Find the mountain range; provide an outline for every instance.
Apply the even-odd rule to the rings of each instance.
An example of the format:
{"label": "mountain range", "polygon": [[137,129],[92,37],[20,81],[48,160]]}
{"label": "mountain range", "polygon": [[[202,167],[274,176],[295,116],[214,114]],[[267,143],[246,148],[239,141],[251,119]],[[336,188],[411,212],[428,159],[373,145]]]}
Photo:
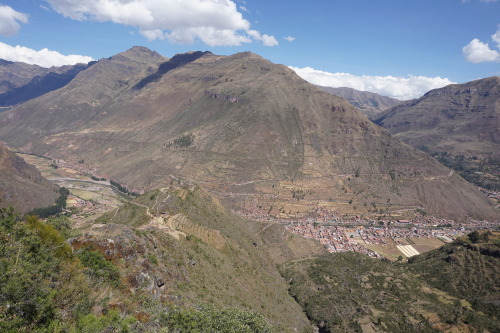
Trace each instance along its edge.
{"label": "mountain range", "polygon": [[367,115],[369,119],[375,118],[379,114],[388,109],[402,103],[400,100],[366,91],[361,91],[347,87],[341,87],[337,88],[320,86],[321,89],[334,95],[344,98],[353,106]]}
{"label": "mountain range", "polygon": [[465,176],[485,187],[500,189],[500,76],[473,81],[463,84],[454,84],[438,89],[432,90],[420,98],[403,103],[388,110],[374,119],[375,123],[387,129],[398,138],[406,143],[429,152],[445,163],[461,172]]}
{"label": "mountain range", "polygon": [[[396,230],[390,241],[414,244],[411,235],[415,229],[396,219],[427,215],[460,220],[489,218],[490,222],[471,222],[465,226],[494,226],[500,215],[481,191],[430,156],[431,146],[416,148],[402,142],[404,131],[392,135],[346,101],[304,81],[288,68],[248,52],[223,57],[199,50],[166,58],[146,48],[137,47],[90,64],[38,72],[36,67],[15,63],[7,93],[12,104],[0,114],[0,139],[17,151],[50,157],[70,177],[80,171],[71,190],[77,205],[43,220],[28,214],[21,218],[5,207],[12,204],[21,214],[56,202],[64,209],[69,191],[51,184],[33,167],[0,143],[0,288],[0,331],[160,332],[433,332],[440,331],[461,332],[498,331],[500,232],[474,232],[440,248],[408,259],[380,260],[358,253],[328,253],[323,243],[288,232],[280,218],[317,224],[315,216],[333,216],[347,222],[351,216],[363,222],[356,229],[360,237],[370,218],[380,218],[378,232]],[[457,105],[456,96],[468,95],[450,122],[464,113],[460,126],[467,122],[486,127],[483,132],[494,146],[496,131],[487,121],[496,121],[496,78],[488,78],[454,90],[452,86],[389,110],[378,119],[390,119],[395,109],[418,105],[437,94],[434,105]],[[83,188],[121,192],[117,203],[103,198],[102,210],[95,210],[99,196],[87,195]],[[497,152],[479,152],[470,160],[491,161]],[[67,77],[51,87],[50,73],[64,73]],[[439,221],[438,232],[455,225],[452,221]],[[432,235],[435,229],[426,224],[422,234]],[[427,117],[437,109],[429,107],[419,117]],[[448,153],[458,157],[463,146]],[[463,130],[463,142],[472,133]],[[261,218],[257,222],[241,215]],[[470,139],[470,154],[476,141]]]}
{"label": "mountain range", "polygon": [[42,95],[46,93],[60,88],[64,86],[68,83],[81,71],[92,65],[93,63],[68,66],[45,68],[35,65],[31,65],[23,63],[0,60],[0,107],[7,107],[19,104]]}
{"label": "mountain range", "polygon": [[[404,210],[457,219],[476,218],[496,218],[498,213],[477,189],[427,155],[402,143],[374,124],[345,100],[327,93],[303,80],[287,67],[274,64],[253,53],[240,53],[230,56],[218,56],[208,52],[194,52],[177,55],[170,60],[144,47],[135,47],[127,51],[99,61],[80,72],[65,86],[28,101],[0,114],[0,138],[16,149],[67,161],[101,177],[112,178],[134,190],[145,191],[170,184],[172,176],[192,181],[215,193],[230,207],[242,209],[255,198],[263,209],[275,216],[289,217],[309,213],[321,205],[340,214],[363,214],[379,216]],[[368,207],[372,202],[381,208],[371,213]]]}

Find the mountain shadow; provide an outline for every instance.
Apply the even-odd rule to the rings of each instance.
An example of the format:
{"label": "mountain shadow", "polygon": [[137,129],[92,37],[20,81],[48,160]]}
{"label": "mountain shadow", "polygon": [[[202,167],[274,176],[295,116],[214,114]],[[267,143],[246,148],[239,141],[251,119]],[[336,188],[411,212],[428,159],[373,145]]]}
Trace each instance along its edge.
{"label": "mountain shadow", "polygon": [[0,95],[0,106],[12,106],[23,103],[29,100],[33,99],[51,91],[59,89],[69,83],[76,75],[94,64],[96,62],[92,62],[88,64],[79,64],[72,66],[67,70],[62,72],[48,72],[47,74],[35,76],[29,83],[18,87],[13,87],[9,82],[5,82],[4,85],[9,88],[6,92]]}
{"label": "mountain shadow", "polygon": [[139,90],[143,88],[150,83],[159,81],[163,75],[172,70],[176,68],[184,65],[194,61],[206,54],[213,54],[208,51],[203,52],[199,51],[180,54],[178,54],[173,57],[167,61],[161,64],[156,72],[144,78],[135,85],[133,89]]}

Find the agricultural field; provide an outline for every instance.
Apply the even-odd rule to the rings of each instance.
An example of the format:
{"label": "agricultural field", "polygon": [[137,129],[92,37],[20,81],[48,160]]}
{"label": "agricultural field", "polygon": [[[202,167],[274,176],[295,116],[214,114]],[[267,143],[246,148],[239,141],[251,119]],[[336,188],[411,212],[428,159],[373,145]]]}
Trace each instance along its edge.
{"label": "agricultural field", "polygon": [[380,254],[386,258],[392,261],[396,261],[399,256],[405,257],[404,253],[398,249],[397,245],[412,245],[414,249],[420,253],[424,253],[439,248],[446,243],[438,238],[419,238],[413,237],[411,238],[406,238],[396,239],[402,244],[397,244],[389,238],[385,238],[385,240],[388,243],[384,245],[372,244],[360,244],[371,250],[376,252]]}
{"label": "agricultural field", "polygon": [[94,220],[105,212],[119,207],[129,200],[127,196],[119,192],[110,185],[109,181],[94,181],[90,176],[68,167],[58,167],[53,160],[38,156],[18,153],[26,162],[35,166],[43,176],[60,186],[66,188],[70,191],[70,195],[67,200],[67,209],[71,213],[71,217],[78,226],[84,226],[88,223]]}

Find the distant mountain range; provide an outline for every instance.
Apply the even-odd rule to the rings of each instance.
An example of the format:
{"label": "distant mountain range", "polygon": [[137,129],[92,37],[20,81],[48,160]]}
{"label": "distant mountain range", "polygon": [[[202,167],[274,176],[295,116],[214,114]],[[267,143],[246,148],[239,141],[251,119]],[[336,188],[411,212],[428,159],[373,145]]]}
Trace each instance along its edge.
{"label": "distant mountain range", "polygon": [[40,172],[33,166],[28,164],[14,153],[7,149],[4,145],[0,144],[0,207],[6,207],[13,206],[18,212],[25,213],[37,208],[42,208],[54,204],[59,195],[57,186],[53,185],[50,181],[41,176]]}
{"label": "distant mountain range", "polygon": [[86,64],[79,64],[71,66],[67,66],[47,68],[43,68],[36,65],[32,65],[16,62],[11,62],[0,59],[0,107],[6,107],[16,105],[40,96],[46,93],[60,88],[64,86],[68,83],[81,71],[94,63]]}
{"label": "distant mountain range", "polygon": [[500,189],[500,77],[496,76],[461,84],[454,84],[428,92],[421,98],[406,102],[388,110],[374,119],[375,123],[385,128],[406,143],[429,152],[445,163],[459,171],[470,180],[478,182],[482,186]]}
{"label": "distant mountain range", "polygon": [[14,62],[0,59],[0,93],[2,94],[8,91],[19,87],[29,83],[34,77],[38,75],[43,75],[50,71],[49,70],[40,66],[32,65],[20,62]]}
{"label": "distant mountain range", "polygon": [[192,52],[167,59],[144,47],[135,47],[127,51],[99,61],[80,72],[65,86],[28,101],[0,114],[0,138],[16,149],[62,159],[102,176],[114,179],[134,190],[148,190],[169,184],[173,176],[195,182],[215,193],[234,209],[242,209],[255,199],[263,210],[275,216],[290,217],[315,211],[318,203],[339,214],[382,216],[404,211],[459,219],[474,218],[496,218],[498,214],[483,195],[473,186],[423,153],[404,144],[370,121],[345,100],[327,93],[303,80],[287,67],[274,64],[253,53],[240,53],[230,56],[218,56],[208,52]]}
{"label": "distant mountain range", "polygon": [[335,88],[331,87],[320,87],[321,89],[332,94],[346,99],[349,103],[372,119],[384,111],[401,103],[403,101],[389,97],[370,92],[357,90],[352,88],[344,87]]}

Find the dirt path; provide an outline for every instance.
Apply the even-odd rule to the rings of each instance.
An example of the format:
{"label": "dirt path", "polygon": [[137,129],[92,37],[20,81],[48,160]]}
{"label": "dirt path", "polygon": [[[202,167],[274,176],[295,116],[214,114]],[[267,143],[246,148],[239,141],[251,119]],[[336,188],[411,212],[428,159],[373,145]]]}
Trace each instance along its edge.
{"label": "dirt path", "polygon": [[134,205],[142,207],[146,209],[146,213],[151,219],[155,217],[152,213],[151,215],[150,208],[148,206],[141,204],[131,201],[129,203]]}
{"label": "dirt path", "polygon": [[263,228],[254,235],[256,236],[268,228],[274,225],[276,223],[272,223],[268,225]]}

